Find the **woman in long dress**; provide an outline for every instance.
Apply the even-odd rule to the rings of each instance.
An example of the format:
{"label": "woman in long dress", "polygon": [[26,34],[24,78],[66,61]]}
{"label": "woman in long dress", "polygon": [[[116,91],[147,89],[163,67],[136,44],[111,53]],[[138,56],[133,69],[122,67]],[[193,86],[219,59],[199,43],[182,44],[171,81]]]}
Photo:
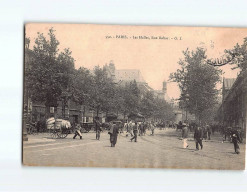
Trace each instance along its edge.
{"label": "woman in long dress", "polygon": [[183,144],[183,148],[186,148],[190,145],[187,144],[188,132],[188,128],[186,124],[184,123],[183,122],[182,129],[182,134]]}

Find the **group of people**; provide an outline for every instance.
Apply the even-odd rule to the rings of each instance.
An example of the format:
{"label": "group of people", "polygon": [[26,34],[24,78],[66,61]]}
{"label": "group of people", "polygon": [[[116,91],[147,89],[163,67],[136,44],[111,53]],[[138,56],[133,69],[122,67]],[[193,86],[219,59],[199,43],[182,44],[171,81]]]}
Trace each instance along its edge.
{"label": "group of people", "polygon": [[[110,136],[110,141],[111,147],[115,147],[117,140],[118,134],[123,132],[124,129],[126,132],[126,136],[131,136],[130,142],[131,141],[137,142],[137,137],[146,135],[147,130],[152,130],[150,135],[154,135],[154,131],[157,126],[154,122],[139,122],[132,120],[125,122],[117,121],[113,121],[108,124],[108,133]],[[194,131],[194,135],[195,145],[197,150],[203,149],[203,144],[202,140],[211,140],[212,130],[212,126],[207,124],[203,125],[198,125],[195,123],[191,126],[185,122],[183,123],[180,121],[177,126],[178,131],[180,129],[182,133],[183,147],[184,148],[190,147],[187,142],[188,136],[190,131]],[[239,155],[240,151],[238,143],[242,141],[241,129],[237,128],[233,128],[229,127],[227,130],[227,134],[225,133],[223,137],[223,141],[226,140],[226,135],[228,135],[234,145],[234,151]],[[96,135],[96,139],[100,141],[100,134],[102,131],[102,125],[99,120],[99,118],[95,118],[94,124],[95,128]],[[81,126],[77,124],[74,138],[75,139],[78,135],[82,140]]]}
{"label": "group of people", "polygon": [[[194,138],[196,146],[196,149],[199,150],[199,145],[201,149],[203,149],[203,145],[202,140],[211,140],[212,128],[211,126],[207,124],[205,125],[199,125],[195,124],[193,127],[194,133]],[[227,135],[228,135],[230,140],[233,144],[235,153],[239,154],[240,152],[240,148],[238,143],[242,143],[242,139],[243,139],[241,132],[241,128],[236,128],[228,127],[227,129]],[[189,146],[187,142],[188,135],[189,131],[189,125],[185,123],[181,123],[180,125],[179,123],[182,132],[183,148],[187,148]],[[224,134],[223,135],[223,143],[226,139],[226,133]]]}
{"label": "group of people", "polygon": [[[136,143],[137,141],[137,136],[145,136],[146,134],[147,129],[151,130],[151,134],[153,137],[154,133],[155,126],[154,122],[139,122],[130,120],[125,123],[124,123],[120,121],[112,121],[107,125],[108,133],[110,136],[110,141],[111,147],[115,147],[117,140],[118,134],[123,132],[124,129],[126,132],[126,136],[129,136],[130,134],[131,138],[130,140],[132,143],[133,139]],[[99,118],[95,118],[94,123],[95,130],[96,134],[96,140],[100,140],[100,135],[103,130],[102,131],[103,126],[101,122],[100,124]],[[78,136],[82,139],[81,129],[81,125],[79,124],[78,123],[75,127],[75,134],[73,138],[74,139]]]}
{"label": "group of people", "polygon": [[124,129],[125,127],[127,134],[128,132],[127,137],[129,133],[132,137],[130,140],[133,141],[134,139],[136,143],[137,141],[137,136],[139,131],[139,136],[144,136],[146,135],[146,131],[147,129],[151,130],[151,135],[154,135],[154,132],[155,126],[153,122],[138,122],[130,120],[130,121],[125,123],[124,127]]}
{"label": "group of people", "polygon": [[[213,131],[211,126],[207,124],[203,125],[200,125],[200,128],[202,132],[202,138],[206,140],[210,140],[211,138],[212,133],[213,135]],[[182,130],[182,129],[185,123],[186,125],[186,126],[188,129],[188,131],[195,132],[195,131],[198,127],[199,126],[195,123],[191,123],[189,124],[186,122],[182,123],[180,120],[179,123],[177,125],[177,131]]]}

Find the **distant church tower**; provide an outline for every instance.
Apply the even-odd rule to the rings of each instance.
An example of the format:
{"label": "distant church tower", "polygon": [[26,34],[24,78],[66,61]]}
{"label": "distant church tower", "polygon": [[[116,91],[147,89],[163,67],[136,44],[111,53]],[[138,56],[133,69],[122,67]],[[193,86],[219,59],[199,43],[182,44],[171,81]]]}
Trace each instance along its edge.
{"label": "distant church tower", "polygon": [[165,81],[163,81],[163,86],[162,90],[165,95],[167,92],[167,82]]}

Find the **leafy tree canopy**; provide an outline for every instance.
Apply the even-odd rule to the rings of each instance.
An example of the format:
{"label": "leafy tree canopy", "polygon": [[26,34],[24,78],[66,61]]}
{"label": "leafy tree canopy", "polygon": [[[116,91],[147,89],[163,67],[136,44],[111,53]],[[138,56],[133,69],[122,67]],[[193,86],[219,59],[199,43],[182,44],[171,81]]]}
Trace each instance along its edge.
{"label": "leafy tree canopy", "polygon": [[186,108],[190,113],[194,113],[200,120],[204,111],[213,107],[217,104],[218,100],[218,90],[216,89],[216,85],[220,80],[220,76],[221,71],[216,68],[212,66],[207,65],[205,61],[206,57],[205,50],[201,48],[197,48],[196,51],[191,51],[187,50],[183,52],[184,58],[179,60],[180,69],[170,75],[170,80],[177,82],[181,91],[181,95],[180,99],[183,101]]}

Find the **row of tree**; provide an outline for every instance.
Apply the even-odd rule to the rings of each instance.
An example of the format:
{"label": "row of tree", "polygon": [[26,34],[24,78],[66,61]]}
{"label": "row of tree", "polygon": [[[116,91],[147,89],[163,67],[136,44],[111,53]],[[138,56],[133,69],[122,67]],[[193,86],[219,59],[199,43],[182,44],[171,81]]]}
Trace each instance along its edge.
{"label": "row of tree", "polygon": [[[177,82],[181,91],[180,104],[182,108],[186,110],[195,115],[198,122],[207,123],[213,123],[220,103],[219,91],[216,86],[220,81],[222,72],[219,68],[207,64],[206,49],[198,47],[196,50],[192,51],[189,50],[183,51],[184,57],[180,59],[178,63],[181,67],[175,72],[170,74],[170,80]],[[236,44],[233,49],[225,50],[225,53],[231,55],[232,59],[229,64],[233,65],[233,69],[238,68],[242,71],[247,71],[247,38],[245,38],[242,45]]]}
{"label": "row of tree", "polygon": [[[86,106],[95,111],[97,115],[101,112],[112,113],[121,113],[126,116],[132,113],[139,113],[148,118],[151,117],[167,120],[172,120],[174,116],[171,106],[166,102],[155,97],[152,92],[141,92],[138,87],[136,81],[130,82],[123,85],[116,84],[108,75],[106,69],[96,66],[92,71],[83,67],[75,70],[75,61],[71,55],[71,51],[67,49],[59,53],[59,42],[56,38],[54,29],[49,29],[48,38],[39,32],[32,50],[27,48],[30,59],[25,65],[26,69],[25,73],[29,95],[34,102],[43,102],[47,108],[52,107],[56,107],[61,100],[65,106],[70,99],[80,105]],[[26,43],[30,44],[30,40],[26,38]]]}

